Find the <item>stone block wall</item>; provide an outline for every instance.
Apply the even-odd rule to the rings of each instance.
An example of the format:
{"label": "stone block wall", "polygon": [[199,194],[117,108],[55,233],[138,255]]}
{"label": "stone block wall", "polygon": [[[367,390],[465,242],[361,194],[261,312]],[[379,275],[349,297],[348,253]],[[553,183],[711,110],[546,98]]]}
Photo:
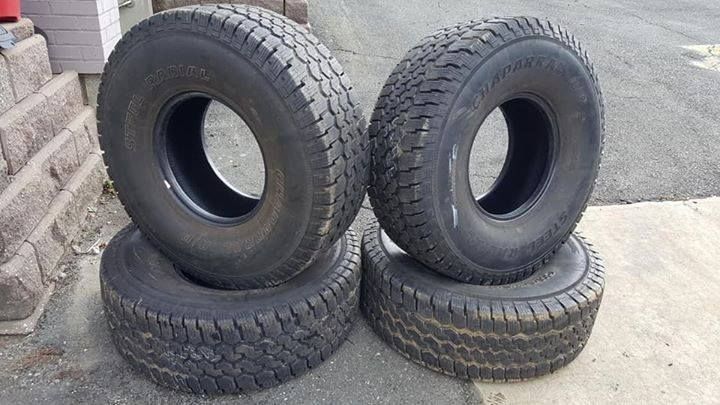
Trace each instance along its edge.
{"label": "stone block wall", "polygon": [[106,174],[99,150],[94,107],[86,106],[77,72],[69,71],[52,76],[46,42],[42,35],[34,34],[31,20],[23,19],[19,24],[7,25],[21,39],[14,49],[0,51],[0,333],[26,333],[32,330],[42,308],[42,302],[52,289],[57,264],[79,233],[90,206],[94,204],[102,189]]}

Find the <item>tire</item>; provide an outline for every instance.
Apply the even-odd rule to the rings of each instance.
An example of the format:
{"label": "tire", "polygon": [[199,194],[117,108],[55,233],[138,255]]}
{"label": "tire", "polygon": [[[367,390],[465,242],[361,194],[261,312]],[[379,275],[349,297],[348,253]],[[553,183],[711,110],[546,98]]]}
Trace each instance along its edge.
{"label": "tire", "polygon": [[409,256],[390,240],[376,225],[364,233],[362,247],[364,274],[362,285],[361,308],[373,329],[392,347],[410,360],[440,373],[463,378],[502,381],[524,380],[550,373],[568,364],[582,351],[590,335],[602,297],[604,286],[604,271],[596,252],[580,238],[573,236],[541,270],[521,282],[499,286],[486,286],[461,283],[434,272]]}
{"label": "tire", "polygon": [[[375,147],[368,193],[379,223],[400,247],[431,268],[457,280],[475,284],[502,284],[520,280],[535,271],[556,252],[572,232],[586,206],[598,174],[604,139],[604,111],[602,97],[593,66],[575,38],[555,25],[529,18],[502,18],[460,24],[437,31],[408,52],[389,77],[380,94],[368,129]],[[508,127],[509,147],[504,168],[491,189],[479,199],[472,195],[468,170],[471,149],[478,130],[487,116],[497,108],[503,112]]]}
{"label": "tire", "polygon": [[[342,236],[357,214],[364,197],[368,163],[368,143],[362,114],[347,76],[327,48],[305,29],[282,16],[256,7],[207,5],[175,9],[155,15],[133,27],[118,43],[105,68],[99,93],[99,126],[105,161],[121,200],[133,220],[159,249],[199,280],[217,287],[235,289],[277,286],[301,272]],[[253,132],[263,154],[266,175],[264,191],[259,199],[235,190],[216,172],[204,151],[202,121],[210,100],[218,100],[239,115]]]}
{"label": "tire", "polygon": [[303,374],[328,359],[345,339],[351,328],[359,300],[360,266],[360,245],[355,233],[351,230],[314,264],[301,274],[279,287],[253,290],[225,290],[209,288],[191,282],[132,225],[120,232],[110,243],[102,258],[100,276],[102,297],[112,339],[119,352],[134,368],[147,375],[156,383],[175,389],[202,394],[223,394],[245,392],[273,386]]}

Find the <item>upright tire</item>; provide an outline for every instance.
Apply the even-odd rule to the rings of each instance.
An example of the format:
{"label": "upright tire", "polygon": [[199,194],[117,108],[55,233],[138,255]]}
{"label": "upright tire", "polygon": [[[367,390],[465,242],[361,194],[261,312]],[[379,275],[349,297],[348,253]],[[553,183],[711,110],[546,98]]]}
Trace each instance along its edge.
{"label": "upright tire", "polygon": [[109,244],[103,255],[100,272],[101,292],[112,339],[119,352],[134,368],[146,374],[156,383],[176,389],[202,394],[223,394],[245,392],[273,386],[300,375],[327,359],[345,339],[351,328],[358,305],[360,276],[360,245],[355,233],[351,229],[308,269],[282,286],[264,289],[233,291],[208,288],[191,282],[132,225],[120,232]]}
{"label": "upright tire", "polygon": [[553,372],[571,362],[584,348],[589,338],[601,302],[604,289],[604,271],[596,252],[580,238],[573,236],[542,269],[523,281],[497,286],[473,285],[459,282],[436,273],[409,256],[390,240],[381,229],[374,225],[364,233],[362,248],[364,273],[362,284],[361,307],[371,326],[388,344],[409,359],[431,369],[451,376],[492,381],[511,381],[527,379]]}
{"label": "upright tire", "polygon": [[[106,65],[99,94],[98,118],[105,161],[121,200],[134,221],[159,249],[199,280],[221,288],[258,288],[278,285],[303,271],[340,238],[356,216],[364,197],[367,165],[367,136],[362,115],[349,80],[329,51],[308,31],[283,16],[259,8],[243,6],[195,6],[165,11],[137,24],[119,42]],[[258,199],[230,186],[208,160],[203,139],[203,118],[212,100],[222,103],[241,117],[253,133],[262,151],[266,175],[264,192]]]}
{"label": "upright tire", "polygon": [[[369,133],[375,146],[369,195],[380,224],[392,240],[414,257],[435,270],[460,281],[476,284],[499,284],[512,282],[526,277],[546,262],[570,235],[586,206],[598,173],[604,137],[603,101],[592,64],[574,37],[555,25],[530,18],[501,18],[460,24],[437,31],[412,48],[391,74],[381,92],[372,116]],[[503,170],[489,191],[480,197],[474,196],[470,184],[468,170],[471,149],[478,130],[488,115],[498,107],[502,112],[508,126],[509,146]]]}

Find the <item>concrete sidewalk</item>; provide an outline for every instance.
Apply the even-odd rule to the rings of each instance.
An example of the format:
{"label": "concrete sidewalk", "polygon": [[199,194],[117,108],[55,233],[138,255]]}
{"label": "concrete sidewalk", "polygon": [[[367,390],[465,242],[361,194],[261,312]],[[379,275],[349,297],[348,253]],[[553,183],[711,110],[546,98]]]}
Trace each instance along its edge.
{"label": "concrete sidewalk", "polygon": [[[591,207],[579,227],[606,259],[607,289],[594,332],[585,351],[571,365],[550,376],[533,381],[511,384],[475,384],[442,376],[406,361],[381,342],[360,318],[350,338],[330,360],[307,375],[279,387],[248,395],[210,399],[182,394],[156,386],[132,370],[115,351],[110,341],[99,295],[98,268],[100,256],[80,255],[65,258],[64,274],[35,333],[27,337],[0,337],[0,403],[116,403],[120,404],[159,403],[281,403],[415,404],[499,403],[712,403],[720,396],[720,366],[720,278],[714,260],[720,256],[720,198],[686,202],[648,203],[619,206]],[[116,199],[104,195],[93,220],[84,232],[80,251],[107,241],[129,220]],[[360,230],[373,214],[365,208],[354,225]]]}
{"label": "concrete sidewalk", "polygon": [[560,404],[583,403],[717,403],[720,397],[720,279],[720,198],[682,202],[646,203],[589,208],[579,229],[598,249],[605,260],[607,283],[603,302],[590,340],[585,350],[569,367],[547,377],[532,381],[513,384],[475,384],[487,404],[556,403]]}

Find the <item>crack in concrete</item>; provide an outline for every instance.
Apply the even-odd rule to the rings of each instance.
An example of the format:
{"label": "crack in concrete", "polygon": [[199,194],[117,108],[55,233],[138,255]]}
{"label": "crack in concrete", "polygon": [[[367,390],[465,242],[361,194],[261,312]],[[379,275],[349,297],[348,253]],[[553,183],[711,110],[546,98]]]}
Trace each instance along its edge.
{"label": "crack in concrete", "polygon": [[355,56],[363,56],[376,58],[397,61],[401,58],[392,56],[372,54],[363,53],[355,51],[349,49],[339,48],[335,48],[330,51],[337,52],[349,53]]}
{"label": "crack in concrete", "polygon": [[703,41],[685,33],[681,31],[671,28],[665,26],[648,20],[640,15],[628,11],[628,14],[640,20],[649,25],[654,26],[675,34],[680,35],[684,37],[693,41],[699,42],[703,42]]}

